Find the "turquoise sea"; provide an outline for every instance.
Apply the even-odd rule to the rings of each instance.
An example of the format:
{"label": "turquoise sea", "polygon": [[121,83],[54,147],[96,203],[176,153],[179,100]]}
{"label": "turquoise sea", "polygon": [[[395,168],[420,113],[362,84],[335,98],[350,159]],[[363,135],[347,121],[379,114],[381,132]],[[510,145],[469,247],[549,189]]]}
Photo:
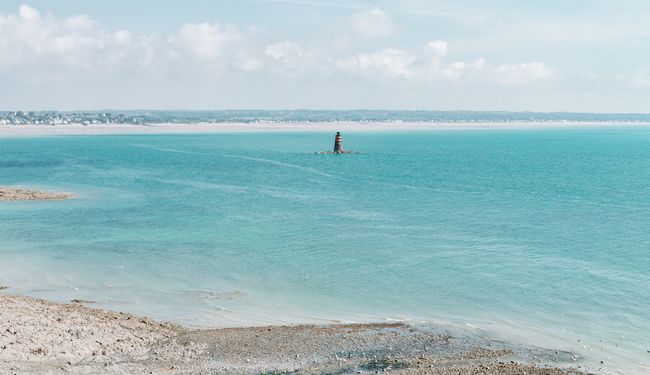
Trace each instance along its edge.
{"label": "turquoise sea", "polygon": [[650,372],[650,127],[588,128],[343,132],[345,147],[362,152],[358,155],[315,155],[314,151],[331,149],[332,133],[310,132],[0,138],[0,184],[74,192],[76,200],[55,202],[5,202],[0,204],[0,283],[12,286],[11,291],[61,301],[80,299],[96,301],[95,306],[116,309],[197,326],[230,326],[308,322],[400,320],[446,324],[482,332],[519,343],[577,351],[579,363],[627,374]]}

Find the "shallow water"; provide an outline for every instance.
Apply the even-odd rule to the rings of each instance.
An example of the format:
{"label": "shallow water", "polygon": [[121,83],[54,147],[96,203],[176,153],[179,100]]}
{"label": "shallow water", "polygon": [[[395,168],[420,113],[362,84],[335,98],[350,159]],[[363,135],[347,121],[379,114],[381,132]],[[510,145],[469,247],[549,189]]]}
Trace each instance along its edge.
{"label": "shallow water", "polygon": [[614,129],[470,130],[414,132],[344,133],[344,144],[362,155],[316,155],[312,152],[331,148],[331,133],[228,133],[205,135],[92,136],[0,139],[0,182],[4,184],[75,192],[77,200],[55,202],[5,202],[0,205],[0,283],[11,285],[14,291],[61,301],[77,298],[97,301],[97,305],[200,326],[229,326],[276,323],[385,320],[438,322],[479,328],[511,340],[577,352],[605,370],[639,374],[650,370],[650,264],[650,128],[618,128]]}

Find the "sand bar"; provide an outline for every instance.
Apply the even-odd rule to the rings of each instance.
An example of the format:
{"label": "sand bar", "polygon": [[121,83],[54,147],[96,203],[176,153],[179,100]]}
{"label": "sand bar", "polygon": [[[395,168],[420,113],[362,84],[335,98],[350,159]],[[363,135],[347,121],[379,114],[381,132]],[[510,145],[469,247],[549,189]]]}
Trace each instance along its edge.
{"label": "sand bar", "polygon": [[342,374],[388,372],[392,374],[510,374],[556,375],[582,374],[577,368],[555,368],[550,363],[571,363],[571,353],[532,349],[513,349],[499,342],[478,344],[457,338],[443,332],[400,324],[368,324],[317,326],[311,325],[192,330],[170,323],[163,323],[123,313],[88,308],[78,304],[59,304],[22,296],[0,295],[0,373],[94,374],[98,373],[169,374],[212,374],[217,373],[246,374],[299,372],[303,374],[337,373]]}

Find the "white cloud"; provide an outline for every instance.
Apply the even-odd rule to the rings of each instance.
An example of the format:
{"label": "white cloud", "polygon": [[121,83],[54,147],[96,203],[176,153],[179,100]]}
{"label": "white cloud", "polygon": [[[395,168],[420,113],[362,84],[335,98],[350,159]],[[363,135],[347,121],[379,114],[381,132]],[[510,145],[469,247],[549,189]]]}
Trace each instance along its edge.
{"label": "white cloud", "polygon": [[[556,78],[556,69],[541,62],[513,63],[491,66],[484,58],[449,62],[449,44],[443,40],[431,40],[418,53],[397,47],[387,47],[368,52],[341,54],[340,50],[288,40],[270,43],[255,30],[243,31],[234,26],[211,23],[186,23],[170,36],[137,34],[125,29],[108,30],[97,21],[86,15],[78,15],[59,20],[48,14],[44,15],[34,8],[22,5],[15,14],[0,15],[0,66],[5,73],[20,72],[34,81],[40,76],[72,77],[78,70],[96,73],[107,71],[137,73],[152,75],[173,72],[184,77],[205,75],[211,77],[235,72],[243,74],[262,73],[270,77],[329,77],[333,74],[358,76],[367,79],[400,80],[417,84],[429,84],[435,81],[487,82],[507,86],[520,86]],[[365,37],[381,37],[393,33],[393,24],[389,15],[378,7],[355,13],[353,18],[355,30]],[[648,76],[639,73],[631,79],[638,86],[646,85]]]}
{"label": "white cloud", "polygon": [[325,74],[330,71],[333,59],[324,51],[313,48],[307,48],[296,42],[289,40],[278,43],[267,45],[265,49],[265,54],[271,61],[271,71],[282,76],[294,76],[302,74],[312,74],[316,73]]}
{"label": "white cloud", "polygon": [[644,69],[640,69],[635,71],[628,77],[624,77],[624,80],[628,82],[632,87],[639,89],[650,89],[650,75]]}
{"label": "white cloud", "polygon": [[336,63],[337,68],[348,73],[376,77],[401,78],[411,78],[413,75],[413,64],[416,60],[415,56],[405,51],[391,48],[387,48],[373,53],[360,54],[356,56],[347,58],[340,60]]}
{"label": "white cloud", "polygon": [[262,67],[262,62],[258,59],[250,57],[242,57],[240,60],[238,65],[241,70],[245,72],[254,72],[259,71]]}
{"label": "white cloud", "polygon": [[183,25],[178,34],[171,38],[171,42],[180,48],[191,53],[193,55],[200,58],[213,59],[221,57],[225,50],[241,40],[242,36],[234,27],[230,26],[222,27],[217,24],[206,23],[194,24],[191,23]]}
{"label": "white cloud", "polygon": [[430,56],[434,62],[436,62],[442,59],[447,55],[448,49],[448,43],[445,41],[438,40],[436,41],[432,41],[427,44]]}
{"label": "white cloud", "polygon": [[466,62],[460,61],[454,62],[442,68],[443,75],[445,79],[452,80],[456,80],[470,76],[475,76],[479,73],[485,70],[486,65],[486,61],[484,58],[480,58],[472,62]]}
{"label": "white cloud", "polygon": [[298,43],[291,41],[284,41],[276,44],[268,45],[265,50],[266,55],[271,57],[273,59],[284,63],[288,65],[295,65],[305,59],[306,53],[303,49]]}
{"label": "white cloud", "polygon": [[27,5],[21,5],[19,8],[19,14],[22,19],[28,22],[32,22],[37,21],[40,19],[40,13],[35,9]]}
{"label": "white cloud", "polygon": [[63,24],[63,28],[72,31],[85,31],[92,30],[99,27],[99,23],[93,20],[87,15],[77,15],[68,18],[64,20]]}
{"label": "white cloud", "polygon": [[483,82],[505,86],[522,86],[550,80],[557,76],[556,69],[541,62],[519,63],[510,63],[495,65],[489,64],[485,58],[481,57],[473,61],[464,61],[444,62],[448,49],[447,42],[438,40],[427,43],[427,47],[424,54],[419,56],[404,50],[389,48],[369,53],[360,54],[337,60],[336,65],[339,70],[348,74],[371,78],[400,79],[420,84],[430,83],[434,81],[452,81]]}
{"label": "white cloud", "polygon": [[486,59],[480,58],[473,62],[467,62],[459,61],[445,64],[444,59],[448,51],[448,42],[440,40],[427,43],[425,52],[421,57],[403,50],[393,48],[389,48],[370,53],[366,53],[338,60],[336,64],[338,69],[349,74],[375,78],[384,78],[410,80],[417,82],[429,82],[437,80],[445,80],[452,81],[469,77],[483,70],[486,66]]}
{"label": "white cloud", "polygon": [[541,62],[530,62],[532,63],[503,64],[496,67],[493,72],[497,82],[509,86],[518,86],[530,83],[552,79],[556,76],[556,70]]}
{"label": "white cloud", "polygon": [[365,37],[370,37],[370,38],[387,36],[393,33],[394,28],[391,16],[380,8],[375,7],[370,9],[358,12],[353,15],[352,22],[353,29],[361,35]]}
{"label": "white cloud", "polygon": [[100,24],[86,15],[76,15],[59,21],[51,16],[41,16],[39,11],[26,5],[21,5],[17,15],[0,16],[0,66],[32,69],[33,77],[44,71],[67,69],[95,69],[99,67],[110,68],[116,61],[123,61],[126,53],[137,55],[138,49],[126,50],[131,39],[129,31],[121,30],[111,34],[102,28]]}
{"label": "white cloud", "polygon": [[113,36],[115,40],[118,44],[128,44],[131,40],[131,34],[129,31],[125,30],[119,30],[115,32],[114,31]]}
{"label": "white cloud", "polygon": [[150,74],[162,71],[183,71],[193,69],[195,73],[203,73],[203,67],[211,71],[220,71],[227,67],[248,71],[258,70],[261,64],[244,46],[245,36],[233,26],[222,26],[210,23],[186,24],[171,36],[135,34],[128,30],[122,29],[111,31],[106,29],[97,21],[86,15],[77,15],[59,20],[48,14],[44,15],[30,6],[21,5],[16,14],[0,15],[0,67],[9,68],[26,76],[32,81],[38,81],[38,77],[58,77],[73,76],[77,70],[98,72],[123,70],[132,72],[136,69],[147,68],[143,73]]}
{"label": "white cloud", "polygon": [[161,63],[170,65],[174,71],[190,74],[206,74],[212,77],[220,76],[232,72],[239,72],[252,73],[262,70],[264,56],[260,46],[251,45],[250,32],[243,31],[232,25],[222,26],[216,23],[189,23],[182,26],[178,32],[168,39],[168,45],[163,45],[162,48],[169,48],[165,59]]}

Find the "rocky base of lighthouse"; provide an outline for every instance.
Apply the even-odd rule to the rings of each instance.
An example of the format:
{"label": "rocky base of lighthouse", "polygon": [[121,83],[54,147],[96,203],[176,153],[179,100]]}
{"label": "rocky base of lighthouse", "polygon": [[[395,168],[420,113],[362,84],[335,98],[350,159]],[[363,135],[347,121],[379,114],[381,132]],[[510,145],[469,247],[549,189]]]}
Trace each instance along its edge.
{"label": "rocky base of lighthouse", "polygon": [[350,154],[360,154],[360,152],[354,151],[349,151],[340,150],[336,151],[318,151],[314,153],[316,154],[331,155]]}

